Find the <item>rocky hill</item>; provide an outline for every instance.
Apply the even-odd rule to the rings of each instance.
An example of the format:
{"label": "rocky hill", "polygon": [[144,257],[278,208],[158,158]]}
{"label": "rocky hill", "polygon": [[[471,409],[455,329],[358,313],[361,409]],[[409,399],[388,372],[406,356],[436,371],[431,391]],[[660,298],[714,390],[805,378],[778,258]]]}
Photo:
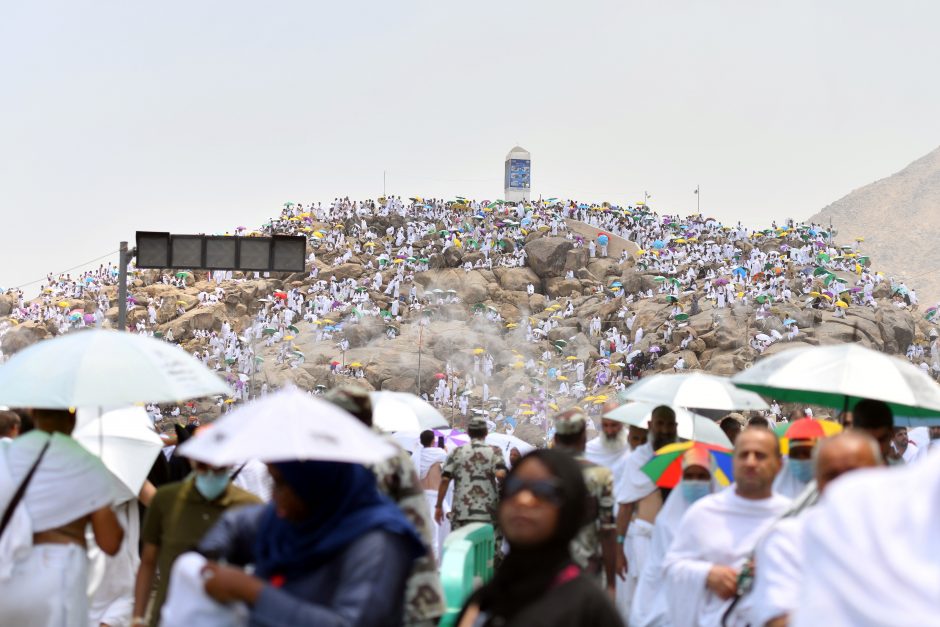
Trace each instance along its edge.
{"label": "rocky hill", "polygon": [[865,239],[865,249],[876,258],[881,269],[915,287],[919,299],[924,306],[934,305],[940,298],[940,261],[936,254],[936,243],[940,236],[940,147],[892,175],[857,189],[821,210],[810,218],[811,222],[827,226],[831,220],[841,240],[850,242],[859,237]]}
{"label": "rocky hill", "polygon": [[[484,413],[500,431],[513,429],[535,442],[547,435],[554,412],[577,403],[595,411],[636,378],[652,372],[698,369],[727,376],[748,367],[756,358],[794,346],[854,342],[902,356],[914,342],[924,344],[934,325],[893,293],[891,282],[871,271],[863,250],[851,253],[828,247],[821,234],[804,224],[755,232],[732,229],[708,218],[660,216],[643,207],[624,208],[568,203],[511,208],[495,203],[416,201],[409,205],[374,203],[317,209],[288,206],[264,231],[308,235],[308,272],[267,277],[239,273],[214,279],[207,272],[132,271],[128,328],[178,343],[228,378],[237,392],[235,403],[292,381],[305,389],[321,390],[345,383],[386,390],[424,393],[460,426],[471,413]],[[40,339],[90,326],[114,327],[117,316],[114,268],[76,277],[58,277],[32,302],[15,293],[0,295],[0,349],[5,357]],[[194,408],[211,416],[225,406],[225,399],[207,399]],[[605,240],[609,257],[600,258]]]}

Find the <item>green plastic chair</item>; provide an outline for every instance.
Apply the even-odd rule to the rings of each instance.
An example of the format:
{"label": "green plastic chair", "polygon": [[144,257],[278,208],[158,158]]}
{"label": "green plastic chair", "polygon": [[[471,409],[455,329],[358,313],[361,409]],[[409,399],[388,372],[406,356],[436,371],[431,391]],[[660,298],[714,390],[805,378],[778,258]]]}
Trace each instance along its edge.
{"label": "green plastic chair", "polygon": [[483,523],[471,523],[448,535],[445,541],[441,569],[441,576],[446,605],[446,611],[440,622],[440,627],[451,627],[455,624],[463,605],[473,592],[491,579],[493,575],[495,546],[493,525]]}

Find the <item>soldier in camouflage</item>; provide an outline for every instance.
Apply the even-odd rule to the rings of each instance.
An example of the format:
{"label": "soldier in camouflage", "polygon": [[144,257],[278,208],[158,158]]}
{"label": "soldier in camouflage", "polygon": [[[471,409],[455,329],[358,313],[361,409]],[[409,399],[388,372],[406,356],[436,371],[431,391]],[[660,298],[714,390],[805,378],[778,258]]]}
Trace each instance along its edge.
{"label": "soldier in camouflage", "polygon": [[590,522],[583,527],[571,544],[571,553],[574,560],[586,573],[593,574],[601,585],[605,586],[612,599],[615,599],[616,537],[616,523],[614,512],[613,477],[611,470],[588,460],[584,457],[587,417],[580,408],[574,408],[555,417],[555,427],[554,448],[569,451],[581,465],[583,475],[590,497]]}
{"label": "soldier in camouflage", "polygon": [[[376,477],[378,488],[395,502],[415,528],[425,546],[426,554],[415,562],[411,575],[406,583],[403,625],[410,627],[435,627],[446,610],[443,591],[434,556],[431,517],[428,504],[409,453],[403,449],[388,434],[382,434],[384,439],[394,446],[397,452],[395,456],[370,467]],[[372,413],[371,402],[367,392],[358,387],[346,386],[329,391],[325,398],[351,413],[368,426],[372,427]]]}
{"label": "soldier in camouflage", "polygon": [[443,468],[434,517],[440,523],[443,519],[443,503],[450,481],[454,480],[454,490],[450,517],[452,530],[456,530],[465,525],[475,522],[488,523],[494,526],[496,543],[494,561],[497,566],[501,562],[502,537],[496,526],[496,514],[499,498],[498,482],[506,476],[506,467],[503,455],[498,447],[485,444],[487,429],[486,422],[481,418],[472,418],[467,426],[470,443],[458,448],[448,456]]}

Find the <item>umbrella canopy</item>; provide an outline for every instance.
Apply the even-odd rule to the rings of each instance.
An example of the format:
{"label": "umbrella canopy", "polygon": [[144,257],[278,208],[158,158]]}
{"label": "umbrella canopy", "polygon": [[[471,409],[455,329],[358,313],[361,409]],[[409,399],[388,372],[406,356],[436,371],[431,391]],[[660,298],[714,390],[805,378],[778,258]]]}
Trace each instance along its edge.
{"label": "umbrella canopy", "polygon": [[624,400],[641,401],[661,405],[676,407],[728,410],[765,410],[769,406],[756,394],[743,392],[735,387],[729,379],[704,373],[694,372],[685,374],[659,374],[644,378],[627,389],[623,396]]}
{"label": "umbrella canopy", "polygon": [[305,393],[291,386],[243,406],[217,420],[206,434],[192,438],[179,447],[179,454],[215,466],[233,465],[252,459],[268,462],[310,460],[368,464],[379,462],[395,454],[395,448],[351,415],[333,404]]}
{"label": "umbrella canopy", "polygon": [[433,429],[436,438],[444,438],[445,447],[450,451],[457,447],[462,446],[470,442],[469,435],[459,429],[443,428],[445,429]]}
{"label": "umbrella canopy", "polygon": [[809,418],[800,418],[791,423],[784,423],[776,426],[774,430],[780,440],[781,453],[785,455],[789,454],[789,443],[791,439],[800,440],[825,438],[840,433],[843,429],[842,425],[834,421]]}
{"label": "umbrella canopy", "polygon": [[[708,418],[681,408],[674,408],[677,422],[677,435],[681,438],[724,447],[730,449],[733,445],[725,434],[715,422]],[[645,402],[633,402],[621,406],[603,415],[602,417],[645,429],[648,429],[652,411],[659,405]]]}
{"label": "umbrella canopy", "polygon": [[656,451],[653,458],[640,469],[659,487],[674,488],[682,478],[682,458],[685,453],[694,448],[700,450],[706,454],[709,460],[713,479],[722,487],[729,486],[733,478],[732,451],[727,448],[693,441],[670,444]]}
{"label": "umbrella canopy", "polygon": [[821,347],[793,348],[759,361],[750,368],[732,377],[732,382],[739,387],[786,402],[798,402],[845,410],[853,408],[858,401],[865,399],[881,400],[888,404],[895,415],[914,417],[940,416],[940,386],[918,368],[906,361],[854,344],[843,344]]}
{"label": "umbrella canopy", "polygon": [[420,398],[410,393],[383,391],[369,392],[373,410],[373,424],[384,431],[392,432],[406,430],[426,430],[450,426],[447,421],[436,408]]}
{"label": "umbrella canopy", "polygon": [[135,497],[140,491],[154,462],[164,446],[164,442],[153,430],[147,412],[140,406],[111,411],[81,425],[73,431],[72,437],[93,454],[99,457],[111,473],[129,490],[128,497]]}
{"label": "umbrella canopy", "polygon": [[0,404],[17,407],[64,409],[75,407],[124,407],[143,402],[170,402],[220,394],[230,395],[230,389],[223,380],[184,350],[172,344],[136,334],[105,330],[85,330],[71,333],[37,343],[21,351],[0,367]]}

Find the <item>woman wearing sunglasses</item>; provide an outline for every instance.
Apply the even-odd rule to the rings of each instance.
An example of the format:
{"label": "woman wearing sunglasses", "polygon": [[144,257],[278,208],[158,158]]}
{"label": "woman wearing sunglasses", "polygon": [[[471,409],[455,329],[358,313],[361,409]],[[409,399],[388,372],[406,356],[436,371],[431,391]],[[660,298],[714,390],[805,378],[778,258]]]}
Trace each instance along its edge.
{"label": "woman wearing sunglasses", "polygon": [[586,520],[588,495],[578,463],[567,453],[551,450],[537,450],[523,457],[506,478],[498,513],[498,520],[511,550],[492,580],[469,599],[458,620],[459,627],[545,627],[577,625],[581,627],[622,627],[623,623],[606,594],[594,581],[583,575],[571,559],[568,546]]}

